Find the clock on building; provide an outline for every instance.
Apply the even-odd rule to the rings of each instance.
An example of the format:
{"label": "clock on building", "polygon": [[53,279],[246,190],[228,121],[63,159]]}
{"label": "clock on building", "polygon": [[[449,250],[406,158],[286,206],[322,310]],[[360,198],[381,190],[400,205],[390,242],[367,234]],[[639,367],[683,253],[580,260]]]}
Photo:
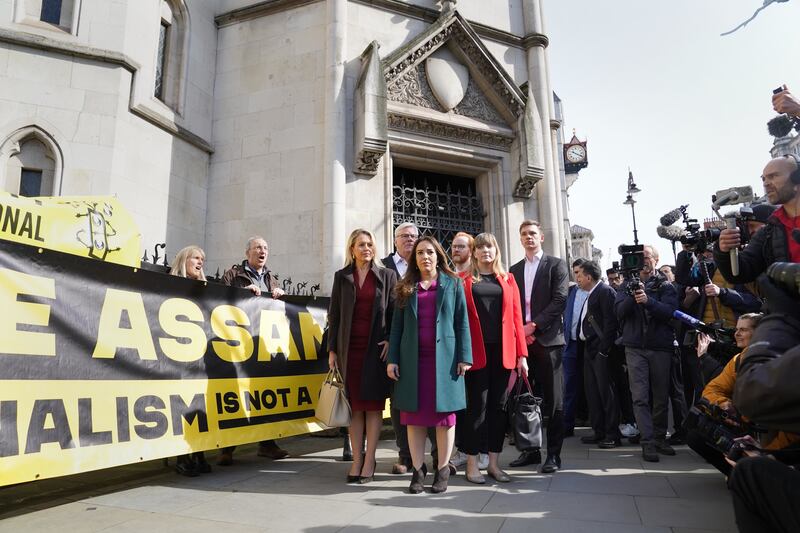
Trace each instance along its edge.
{"label": "clock on building", "polygon": [[569,143],[564,145],[564,156],[565,172],[569,174],[572,173],[576,173],[580,170],[587,167],[588,165],[586,141],[580,141],[573,130],[573,136]]}

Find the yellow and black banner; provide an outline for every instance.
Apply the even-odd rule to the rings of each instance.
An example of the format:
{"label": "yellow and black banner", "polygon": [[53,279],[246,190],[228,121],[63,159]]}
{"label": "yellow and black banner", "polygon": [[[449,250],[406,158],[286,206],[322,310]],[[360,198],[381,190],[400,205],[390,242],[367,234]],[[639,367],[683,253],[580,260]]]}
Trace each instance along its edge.
{"label": "yellow and black banner", "polygon": [[0,192],[0,239],[68,253],[97,260],[138,267],[140,263],[141,238],[137,227],[130,214],[116,198],[96,196],[88,197],[39,197],[29,198]]}
{"label": "yellow and black banner", "polygon": [[328,298],[290,297],[279,300],[253,296],[249,291],[207,282],[196,281],[0,240],[0,485],[5,485],[285,436],[321,429],[314,418],[314,409],[327,368],[327,357],[318,357],[326,316]]}

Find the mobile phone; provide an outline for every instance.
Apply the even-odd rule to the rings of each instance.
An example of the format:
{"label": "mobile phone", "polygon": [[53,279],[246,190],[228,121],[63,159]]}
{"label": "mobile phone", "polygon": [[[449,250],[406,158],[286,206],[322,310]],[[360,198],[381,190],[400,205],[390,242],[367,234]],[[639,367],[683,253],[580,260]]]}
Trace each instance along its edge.
{"label": "mobile phone", "polygon": [[784,91],[785,90],[782,85],[779,87],[773,90],[773,94],[778,94]]}

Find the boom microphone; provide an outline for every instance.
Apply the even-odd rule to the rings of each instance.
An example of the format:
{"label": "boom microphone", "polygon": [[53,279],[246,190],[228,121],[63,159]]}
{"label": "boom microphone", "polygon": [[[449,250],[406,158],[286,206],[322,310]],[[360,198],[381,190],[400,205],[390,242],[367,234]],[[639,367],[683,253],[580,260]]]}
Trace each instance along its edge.
{"label": "boom microphone", "polygon": [[685,235],[685,229],[673,225],[667,226],[662,225],[657,227],[657,233],[659,237],[669,240],[673,242],[678,241]]}
{"label": "boom microphone", "polygon": [[788,135],[793,128],[797,128],[798,124],[785,114],[781,114],[776,116],[767,123],[768,131],[773,137],[780,138]]}
{"label": "boom microphone", "polygon": [[660,222],[662,226],[670,226],[680,219],[682,217],[682,213],[680,207],[671,211],[664,215],[660,218]]}

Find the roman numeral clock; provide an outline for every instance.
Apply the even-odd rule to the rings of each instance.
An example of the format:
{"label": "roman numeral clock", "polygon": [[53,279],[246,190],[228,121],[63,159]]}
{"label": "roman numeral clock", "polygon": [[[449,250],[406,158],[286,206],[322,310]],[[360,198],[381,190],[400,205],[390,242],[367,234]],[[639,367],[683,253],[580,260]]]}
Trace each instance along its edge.
{"label": "roman numeral clock", "polygon": [[573,136],[571,140],[563,146],[565,171],[566,174],[576,174],[582,169],[588,167],[587,150],[587,142],[579,140],[573,130]]}

